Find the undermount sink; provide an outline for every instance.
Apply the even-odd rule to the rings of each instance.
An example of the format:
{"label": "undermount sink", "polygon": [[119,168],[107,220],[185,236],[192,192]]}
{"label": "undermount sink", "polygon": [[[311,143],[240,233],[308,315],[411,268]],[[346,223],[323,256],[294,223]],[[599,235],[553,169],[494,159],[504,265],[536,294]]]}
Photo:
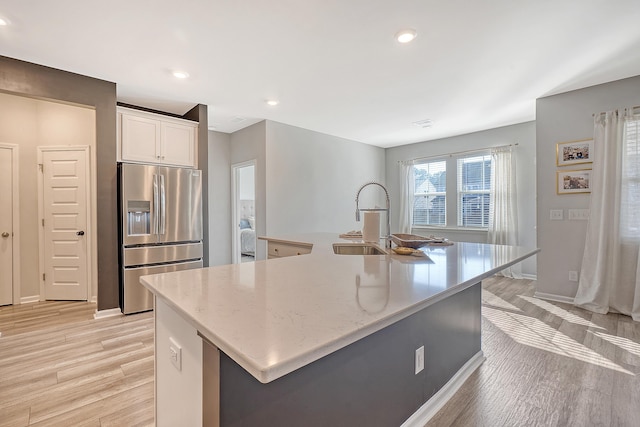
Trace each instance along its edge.
{"label": "undermount sink", "polygon": [[333,250],[335,254],[344,255],[386,255],[387,253],[380,248],[372,244],[360,243],[334,243],[333,246]]}

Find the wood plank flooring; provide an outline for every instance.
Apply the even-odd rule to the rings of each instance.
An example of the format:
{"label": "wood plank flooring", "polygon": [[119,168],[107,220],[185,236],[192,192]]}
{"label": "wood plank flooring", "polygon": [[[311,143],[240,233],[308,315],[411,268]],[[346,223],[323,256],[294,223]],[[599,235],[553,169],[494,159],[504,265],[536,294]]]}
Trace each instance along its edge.
{"label": "wood plank flooring", "polygon": [[[532,281],[494,277],[483,283],[483,349],[487,360],[426,426],[640,426],[640,323],[620,314],[598,315],[564,304],[535,299]],[[95,303],[46,302],[0,308],[0,426],[153,426],[153,313],[147,313],[94,320]]]}
{"label": "wood plank flooring", "polygon": [[534,289],[530,281],[494,277],[483,283],[482,349],[487,359],[448,403],[428,422],[427,427],[442,426],[623,426],[640,427],[640,322],[633,322],[630,317],[616,314],[599,315],[565,304],[545,301],[533,298]]}
{"label": "wood plank flooring", "polygon": [[153,401],[154,397],[153,378],[153,312],[100,319],[93,318],[96,308],[95,304],[83,302],[42,302],[0,308],[0,426],[154,426]]}

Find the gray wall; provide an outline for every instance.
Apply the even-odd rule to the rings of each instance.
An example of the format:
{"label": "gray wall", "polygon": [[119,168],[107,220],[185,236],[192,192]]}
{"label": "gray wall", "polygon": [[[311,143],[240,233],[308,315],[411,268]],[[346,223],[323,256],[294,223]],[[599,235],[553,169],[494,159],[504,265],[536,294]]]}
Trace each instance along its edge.
{"label": "gray wall", "polygon": [[[267,231],[268,235],[309,232],[331,232],[340,233],[362,228],[362,223],[355,222],[355,198],[358,188],[369,181],[385,182],[385,151],[381,148],[267,120],[266,136],[267,148]],[[383,193],[376,187],[364,189],[362,207],[371,207],[385,198],[378,197]],[[364,198],[365,190],[369,198]]]}
{"label": "gray wall", "polygon": [[[536,106],[537,168],[537,181],[538,245],[541,249],[538,258],[538,271],[537,292],[556,296],[574,298],[577,288],[577,282],[568,281],[568,271],[580,271],[585,240],[587,221],[569,221],[567,209],[585,209],[589,207],[590,195],[584,194],[556,195],[556,170],[588,169],[591,165],[579,165],[560,168],[556,166],[556,143],[589,138],[593,138],[593,119],[592,114],[623,107],[640,105],[640,76],[630,78],[539,99]],[[551,209],[562,209],[564,213],[564,221],[551,221],[549,217]]]}
{"label": "gray wall", "polygon": [[[229,163],[234,164],[256,159],[256,236],[325,231],[338,233],[361,228],[361,223],[355,222],[355,196],[359,187],[368,181],[378,181],[384,184],[385,176],[384,149],[271,121],[262,121],[230,135]],[[376,204],[381,205],[384,201],[379,192],[374,191],[370,194],[363,195],[363,206],[370,207]],[[256,259],[266,259],[266,246],[263,241],[257,240]],[[231,234],[220,235],[229,240],[225,244],[231,253]],[[212,142],[224,144],[214,131]],[[219,222],[221,217],[212,217],[212,222]],[[231,205],[230,191],[226,204]],[[222,262],[223,258],[220,254],[216,259]]]}
{"label": "gray wall", "polygon": [[[444,155],[461,151],[480,149],[517,143],[519,144],[515,150],[517,167],[519,245],[529,247],[536,247],[536,201],[535,197],[536,173],[536,126],[534,121],[520,124],[509,126],[453,137],[407,145],[390,148],[386,149],[386,172],[388,188],[392,195],[398,195],[400,191],[399,178],[399,166],[398,162],[417,158]],[[414,229],[413,233],[426,235],[433,234],[450,238],[454,241],[486,242],[486,232],[477,232],[435,229]],[[527,275],[535,276],[539,270],[536,266],[536,257],[532,257],[522,262],[522,272]],[[392,199],[392,232],[397,232],[399,228],[399,201],[397,196]]]}
{"label": "gray wall", "polygon": [[103,310],[118,307],[117,229],[116,180],[116,87],[114,83],[0,56],[0,90],[12,94],[72,103],[95,108],[96,114],[97,203],[98,275],[98,309]]}
{"label": "gray wall", "polygon": [[231,214],[231,134],[208,131],[209,147],[209,243],[209,266],[230,264],[232,260],[231,253],[231,229],[232,225]]}

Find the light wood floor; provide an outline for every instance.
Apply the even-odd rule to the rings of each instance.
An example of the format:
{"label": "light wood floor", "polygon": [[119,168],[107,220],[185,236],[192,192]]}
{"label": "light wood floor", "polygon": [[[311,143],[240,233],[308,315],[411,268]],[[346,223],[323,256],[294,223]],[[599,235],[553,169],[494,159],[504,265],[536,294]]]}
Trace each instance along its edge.
{"label": "light wood floor", "polygon": [[[428,427],[439,426],[640,426],[640,324],[625,316],[593,314],[566,304],[552,303],[532,298],[534,290],[531,281],[491,278],[483,283],[483,350],[487,359],[443,409],[428,423]],[[95,305],[86,303],[48,302],[0,308],[0,426],[153,426],[153,313],[94,320]]]}
{"label": "light wood floor", "polygon": [[45,302],[12,306],[0,307],[0,426],[153,426],[153,366],[153,312],[94,320],[95,304],[75,302]]}
{"label": "light wood floor", "polygon": [[615,314],[601,315],[585,311],[568,304],[554,303],[533,298],[534,289],[529,281],[493,278],[483,283],[482,347],[487,359],[458,392],[426,426],[436,426],[623,426],[640,427],[640,322],[633,322],[630,317]]}

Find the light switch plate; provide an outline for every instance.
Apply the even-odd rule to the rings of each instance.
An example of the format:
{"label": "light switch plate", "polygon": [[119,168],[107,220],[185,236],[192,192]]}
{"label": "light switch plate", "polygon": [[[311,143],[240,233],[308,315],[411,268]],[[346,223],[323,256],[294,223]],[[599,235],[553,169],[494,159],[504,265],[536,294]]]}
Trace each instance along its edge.
{"label": "light switch plate", "polygon": [[563,220],[563,210],[561,209],[551,209],[550,212],[550,220]]}
{"label": "light switch plate", "polygon": [[588,220],[589,218],[590,210],[588,209],[569,209],[568,212],[568,219],[571,220]]}

